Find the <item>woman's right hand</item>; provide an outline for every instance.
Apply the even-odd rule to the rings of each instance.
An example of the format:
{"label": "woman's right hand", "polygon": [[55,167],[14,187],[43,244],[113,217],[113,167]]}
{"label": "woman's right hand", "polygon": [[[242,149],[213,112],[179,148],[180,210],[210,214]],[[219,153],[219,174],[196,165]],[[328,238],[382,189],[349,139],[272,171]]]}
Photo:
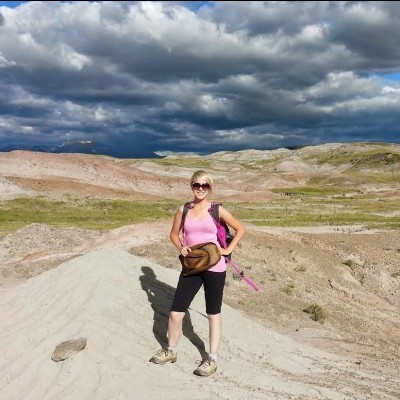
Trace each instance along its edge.
{"label": "woman's right hand", "polygon": [[181,253],[184,257],[188,255],[189,254],[191,250],[190,247],[186,246],[183,246],[181,249]]}

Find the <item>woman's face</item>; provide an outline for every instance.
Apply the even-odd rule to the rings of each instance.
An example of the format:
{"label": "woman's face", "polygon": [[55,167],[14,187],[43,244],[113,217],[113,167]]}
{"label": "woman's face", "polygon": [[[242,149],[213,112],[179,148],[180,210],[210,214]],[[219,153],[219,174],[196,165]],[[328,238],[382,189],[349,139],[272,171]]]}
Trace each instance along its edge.
{"label": "woman's face", "polygon": [[196,179],[191,185],[191,187],[195,197],[199,199],[199,200],[203,199],[208,196],[209,192],[211,188],[209,183],[202,179]]}

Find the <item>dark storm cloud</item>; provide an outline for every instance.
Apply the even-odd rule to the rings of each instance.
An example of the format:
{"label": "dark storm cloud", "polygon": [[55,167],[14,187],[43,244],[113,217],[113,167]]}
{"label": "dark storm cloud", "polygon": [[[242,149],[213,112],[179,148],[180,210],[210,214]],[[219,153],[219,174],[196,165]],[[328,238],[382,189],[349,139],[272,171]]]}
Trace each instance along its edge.
{"label": "dark storm cloud", "polygon": [[46,149],[86,148],[89,142],[91,151],[126,156],[150,155],[156,151],[209,153],[220,150],[260,149],[337,141],[399,141],[400,81],[384,77],[400,72],[399,16],[400,2],[170,2],[26,2],[15,9],[0,6],[0,149],[9,146],[42,146]]}

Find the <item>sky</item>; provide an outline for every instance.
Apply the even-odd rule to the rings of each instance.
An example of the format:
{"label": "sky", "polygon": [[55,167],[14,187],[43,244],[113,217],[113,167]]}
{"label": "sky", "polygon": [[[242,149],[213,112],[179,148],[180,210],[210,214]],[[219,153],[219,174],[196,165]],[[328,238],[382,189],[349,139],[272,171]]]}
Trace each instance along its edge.
{"label": "sky", "polygon": [[329,143],[368,142],[400,142],[400,1],[344,1],[239,1],[229,2],[158,1],[68,2],[49,1],[4,2],[0,4],[0,152],[21,149],[55,152],[88,152],[129,158],[161,156],[186,153],[203,155],[219,151],[262,150]]}

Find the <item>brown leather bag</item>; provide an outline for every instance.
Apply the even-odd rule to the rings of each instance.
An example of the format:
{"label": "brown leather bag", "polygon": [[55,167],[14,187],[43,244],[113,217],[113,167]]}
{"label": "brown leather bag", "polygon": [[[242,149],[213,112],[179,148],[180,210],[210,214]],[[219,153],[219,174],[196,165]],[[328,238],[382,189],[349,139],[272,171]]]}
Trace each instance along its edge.
{"label": "brown leather bag", "polygon": [[215,243],[208,242],[210,243],[201,243],[190,247],[191,251],[187,256],[179,255],[179,259],[181,263],[182,267],[182,274],[185,276],[196,274],[207,270],[218,263],[221,257],[218,247]]}

